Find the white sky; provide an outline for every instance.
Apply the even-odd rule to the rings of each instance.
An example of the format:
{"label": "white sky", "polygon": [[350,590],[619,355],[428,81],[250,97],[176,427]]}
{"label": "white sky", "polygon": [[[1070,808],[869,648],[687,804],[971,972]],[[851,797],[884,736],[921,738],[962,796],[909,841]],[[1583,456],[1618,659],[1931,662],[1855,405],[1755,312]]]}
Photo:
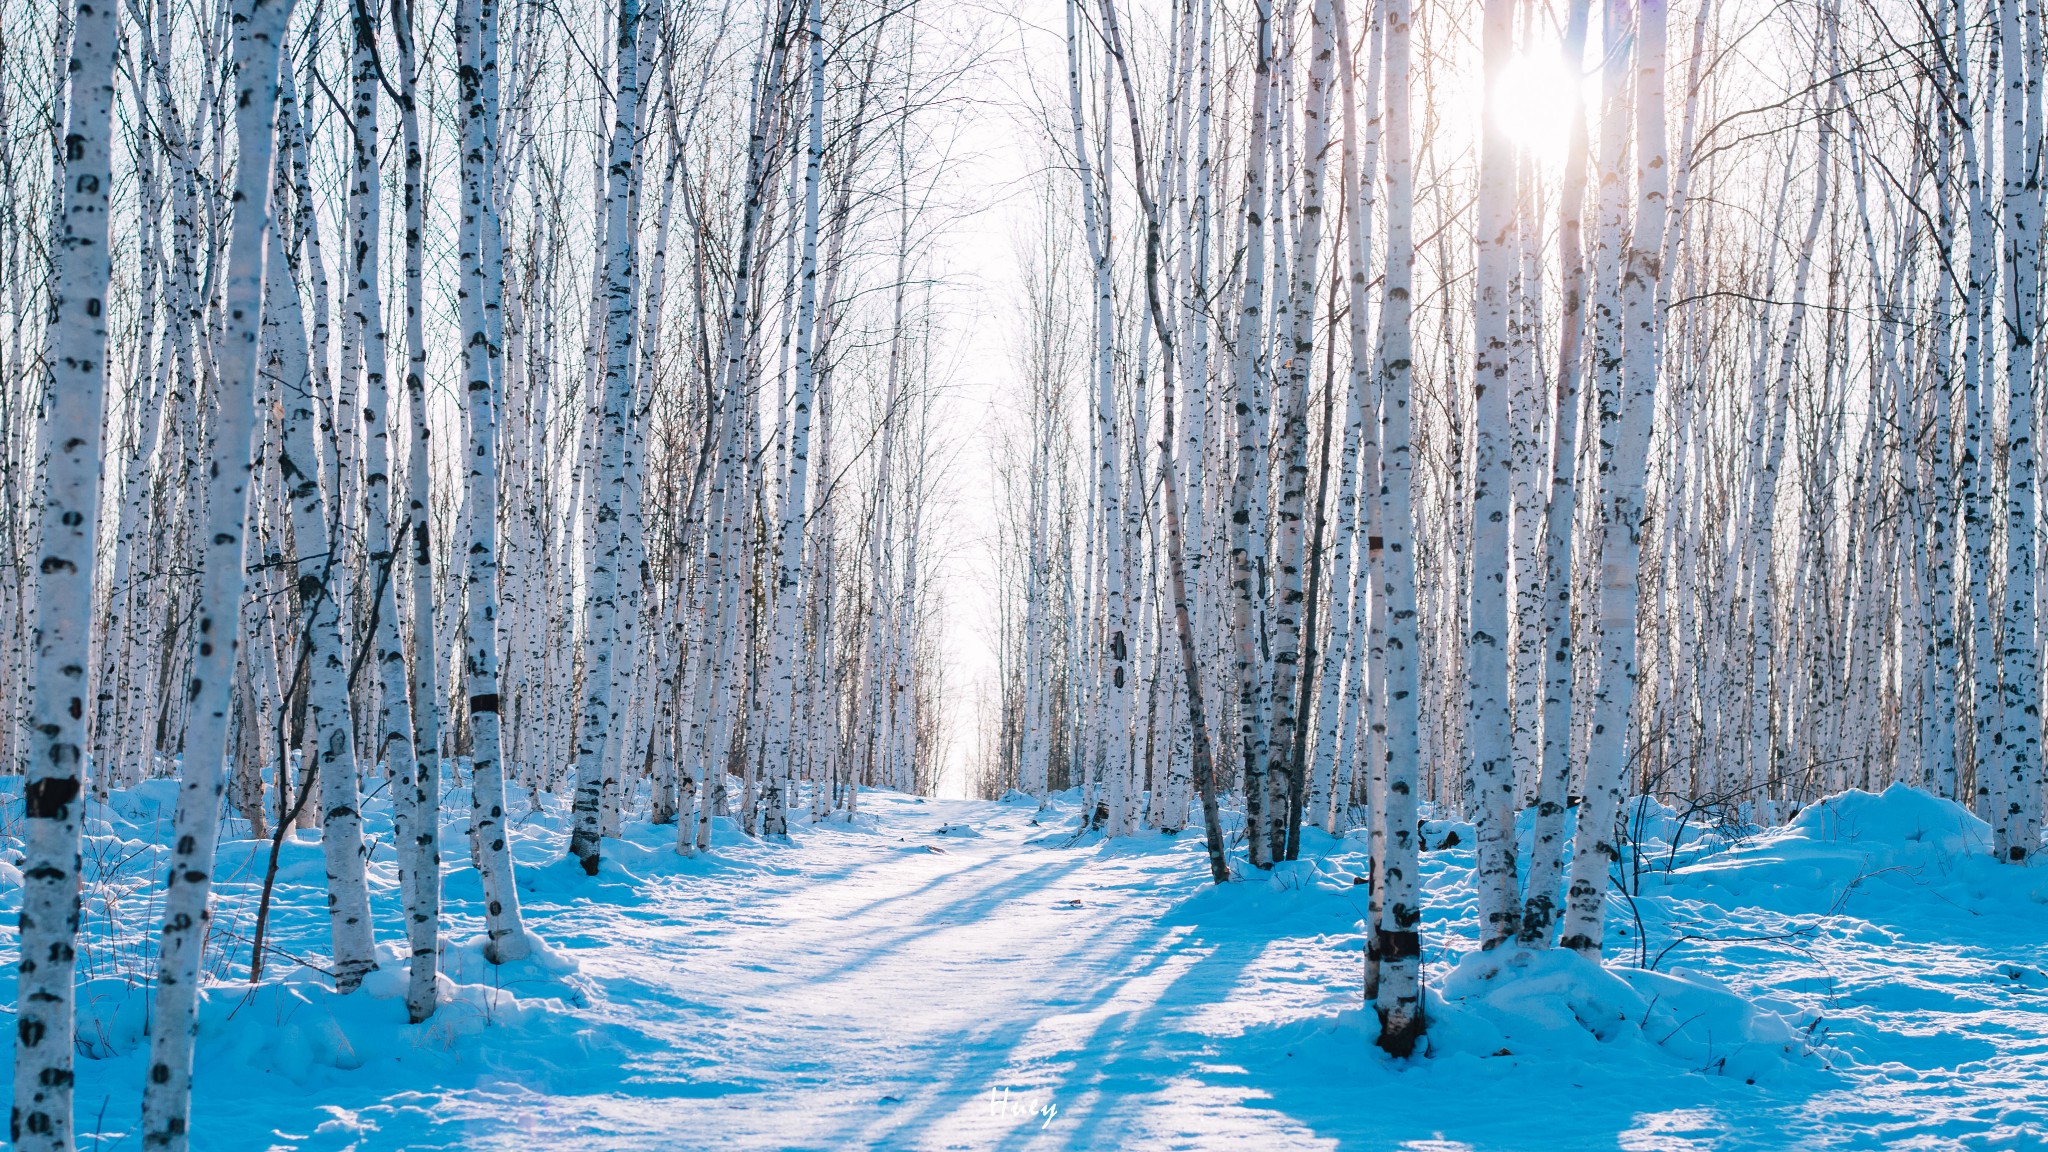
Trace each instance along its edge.
{"label": "white sky", "polygon": [[980,697],[995,690],[997,630],[996,531],[996,451],[1000,427],[1023,391],[1014,362],[1015,303],[1021,295],[1014,241],[1028,208],[1027,184],[1044,154],[1026,113],[1030,103],[1028,56],[1041,62],[1063,51],[1062,6],[1054,0],[1025,0],[1011,5],[975,10],[979,38],[991,49],[964,84],[979,104],[969,113],[968,154],[956,160],[951,182],[956,197],[977,207],[948,227],[934,254],[956,302],[942,362],[954,365],[939,420],[939,440],[952,459],[942,489],[947,495],[935,592],[942,598],[946,653],[948,748],[939,794],[964,797],[969,792],[972,766],[984,742],[977,728]]}

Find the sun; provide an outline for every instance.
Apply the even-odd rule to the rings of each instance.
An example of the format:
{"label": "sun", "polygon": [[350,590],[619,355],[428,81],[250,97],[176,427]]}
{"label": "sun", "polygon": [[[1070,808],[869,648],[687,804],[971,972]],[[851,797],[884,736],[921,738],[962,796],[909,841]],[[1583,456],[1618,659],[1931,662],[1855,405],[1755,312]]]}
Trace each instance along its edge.
{"label": "sun", "polygon": [[1525,149],[1546,160],[1561,158],[1569,143],[1575,97],[1583,91],[1584,80],[1555,52],[1517,54],[1504,68],[1492,89],[1491,110],[1494,127],[1508,137],[1518,149]]}

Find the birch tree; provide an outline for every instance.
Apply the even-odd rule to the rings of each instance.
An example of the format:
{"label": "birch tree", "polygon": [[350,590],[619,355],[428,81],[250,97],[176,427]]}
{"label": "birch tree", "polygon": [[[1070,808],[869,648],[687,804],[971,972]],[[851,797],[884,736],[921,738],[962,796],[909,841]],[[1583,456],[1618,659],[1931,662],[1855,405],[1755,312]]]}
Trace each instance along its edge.
{"label": "birch tree", "polygon": [[1998,0],[2003,125],[2001,154],[2006,403],[2006,551],[2000,676],[2004,728],[2001,747],[2004,802],[1993,821],[1997,852],[2009,861],[2022,862],[2037,851],[2041,839],[2040,678],[2034,605],[2036,532],[2034,415],[2036,406],[2033,338],[2039,327],[2041,206],[2039,160],[2041,61],[2038,9],[2029,5],[2023,16],[2021,0]]}
{"label": "birch tree", "polygon": [[[1472,759],[1470,791],[1477,809],[1478,877],[1482,947],[1494,946],[1518,932],[1509,675],[1507,585],[1511,462],[1507,450],[1511,358],[1509,348],[1510,282],[1515,254],[1513,143],[1490,122],[1480,130],[1475,275],[1474,464],[1470,635],[1466,653],[1468,752]],[[1513,52],[1513,5],[1510,0],[1485,0],[1482,33],[1482,66],[1488,85],[1486,120],[1496,116],[1497,86]]]}
{"label": "birch tree", "polygon": [[1381,306],[1383,437],[1384,452],[1379,493],[1386,556],[1373,572],[1388,607],[1384,667],[1387,683],[1385,837],[1373,870],[1383,906],[1374,933],[1379,971],[1376,1007],[1381,1022],[1380,1046],[1395,1057],[1411,1055],[1425,1028],[1421,991],[1420,886],[1416,814],[1419,744],[1415,567],[1413,550],[1412,395],[1411,325],[1414,252],[1412,236],[1413,178],[1410,126],[1410,15],[1405,0],[1381,0],[1385,62],[1386,251]]}
{"label": "birch tree", "polygon": [[79,0],[72,25],[63,157],[55,175],[61,187],[61,224],[53,254],[47,340],[51,352],[45,433],[49,447],[39,551],[30,744],[23,779],[24,845],[13,1107],[9,1132],[18,1149],[73,1148],[74,987],[80,896],[80,820],[84,798],[90,626],[101,476],[101,426],[108,374],[109,197],[112,190],[114,67],[119,52],[117,11],[109,0]]}
{"label": "birch tree", "polygon": [[783,478],[780,526],[775,546],[776,580],[773,594],[774,622],[770,640],[769,696],[764,771],[769,774],[765,826],[770,835],[786,835],[791,780],[791,735],[798,643],[796,614],[804,555],[803,524],[807,498],[812,407],[816,382],[815,354],[818,312],[817,253],[825,91],[823,14],[822,0],[811,0],[808,19],[809,77],[809,108],[801,231],[800,299],[796,330],[795,394],[792,400],[788,471]]}
{"label": "birch tree", "polygon": [[604,255],[605,294],[603,400],[594,558],[587,598],[589,617],[586,645],[584,714],[578,732],[575,822],[569,849],[588,875],[596,875],[600,859],[602,795],[618,783],[604,778],[612,763],[604,753],[613,720],[612,652],[617,631],[614,621],[618,585],[625,478],[626,409],[631,403],[632,361],[637,333],[634,312],[637,283],[638,247],[629,225],[630,202],[637,193],[637,170],[634,160],[639,104],[638,43],[642,14],[637,0],[626,0],[620,5],[615,46],[616,86],[605,198]]}
{"label": "birch tree", "polygon": [[[244,0],[232,9],[238,155],[225,289],[227,325],[218,360],[221,392],[210,469],[208,544],[202,575],[200,634],[233,637],[245,582],[245,500],[250,483],[263,298],[266,282],[285,271],[266,263],[277,234],[271,202],[281,52],[291,8],[290,0]],[[190,684],[195,719],[186,739],[186,767],[174,820],[174,851],[167,879],[147,1077],[143,1097],[143,1135],[146,1148],[187,1148],[201,959],[210,920],[209,901],[221,795],[221,764],[226,752],[235,642],[201,643]]]}
{"label": "birch tree", "polygon": [[472,827],[486,903],[489,960],[501,964],[525,958],[530,949],[520,911],[507,835],[497,689],[496,458],[497,380],[487,315],[499,302],[485,298],[491,284],[486,272],[487,231],[497,227],[488,201],[494,192],[495,148],[485,125],[496,122],[497,22],[495,0],[459,0],[454,24],[462,112],[462,191],[459,251],[462,366],[468,423],[464,490],[471,521],[465,574],[467,647],[464,657],[470,731],[473,804]]}
{"label": "birch tree", "polygon": [[[1666,27],[1663,0],[1648,0],[1638,7],[1634,91],[1637,206],[1624,255],[1620,249],[1620,63],[1611,61],[1602,145],[1602,210],[1603,244],[1610,274],[1619,271],[1618,292],[1605,292],[1595,308],[1611,307],[1618,294],[1622,313],[1597,329],[1609,343],[1609,357],[1617,335],[1624,341],[1619,374],[1609,368],[1603,378],[1600,413],[1602,563],[1599,606],[1601,658],[1585,777],[1586,800],[1579,815],[1561,944],[1597,957],[1603,940],[1607,871],[1619,858],[1614,827],[1626,781],[1630,711],[1638,677],[1637,610],[1643,483],[1660,369],[1661,331],[1654,304],[1661,271],[1666,191],[1664,60]],[[1606,21],[1619,37],[1617,13],[1611,5]],[[1612,263],[1618,255],[1626,264],[1617,270]],[[1610,61],[1620,55],[1610,43]]]}

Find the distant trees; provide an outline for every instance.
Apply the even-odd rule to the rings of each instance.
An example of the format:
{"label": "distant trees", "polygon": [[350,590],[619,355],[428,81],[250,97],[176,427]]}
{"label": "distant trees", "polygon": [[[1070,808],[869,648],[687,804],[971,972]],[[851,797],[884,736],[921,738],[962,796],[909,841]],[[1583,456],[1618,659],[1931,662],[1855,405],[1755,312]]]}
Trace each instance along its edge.
{"label": "distant trees", "polygon": [[[545,792],[570,791],[577,817],[570,850],[593,873],[628,812],[677,823],[679,850],[707,850],[720,817],[755,835],[853,810],[861,787],[930,788],[944,730],[931,585],[936,387],[942,313],[931,242],[948,221],[929,193],[943,173],[926,149],[960,74],[962,48],[904,9],[837,4],[544,6],[483,0],[304,7],[268,1],[6,4],[0,156],[9,185],[0,220],[0,484],[33,515],[8,519],[0,593],[0,698],[23,721],[0,728],[7,763],[27,775],[28,857],[14,1140],[26,1147],[71,1148],[71,994],[81,798],[163,775],[181,780],[157,971],[144,1130],[152,1148],[186,1145],[193,1046],[222,793],[251,836],[321,827],[337,990],[351,991],[377,963],[364,804],[390,797],[414,1022],[433,1014],[441,911],[439,813],[444,783],[465,787],[493,962],[526,956],[509,829]],[[574,32],[586,15],[612,33],[588,44]]]}
{"label": "distant trees", "polygon": [[[1416,808],[1476,823],[1483,946],[1602,948],[1610,874],[1625,852],[1626,799],[1652,794],[1711,821],[1774,823],[1826,792],[1903,781],[1973,802],[2008,860],[2037,849],[2042,805],[2033,472],[2040,369],[2040,10],[2034,6],[1785,10],[1750,28],[1711,0],[1678,5],[1334,4],[1106,6],[1092,28],[1070,4],[1063,43],[1064,91],[1044,98],[1066,206],[1034,214],[1024,376],[1033,406],[1013,467],[1002,718],[984,789],[1084,787],[1091,825],[1121,836],[1123,798],[1146,796],[1141,823],[1163,831],[1203,741],[1177,710],[1205,685],[1218,788],[1243,798],[1245,865],[1265,869],[1299,852],[1299,825],[1368,829],[1374,856],[1367,971],[1390,1051],[1410,1051],[1420,1033]],[[1178,580],[1196,624],[1185,667],[1165,628]],[[1125,445],[1155,445],[1183,487],[1118,482],[1147,474]],[[1212,153],[1243,177],[1210,192]],[[1533,820],[1532,858],[1516,860],[1522,810]]]}

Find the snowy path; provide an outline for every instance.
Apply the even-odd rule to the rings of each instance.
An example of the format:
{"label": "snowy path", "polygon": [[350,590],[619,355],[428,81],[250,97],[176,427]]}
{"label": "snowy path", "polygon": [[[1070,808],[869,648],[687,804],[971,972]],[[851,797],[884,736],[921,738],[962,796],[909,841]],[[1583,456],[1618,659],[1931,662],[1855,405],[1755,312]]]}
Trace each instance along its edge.
{"label": "snowy path", "polygon": [[[425,1028],[404,1026],[395,962],[361,996],[335,998],[310,970],[248,998],[222,986],[210,994],[196,1105],[201,1149],[878,1149],[1199,1148],[1630,1149],[1955,1148],[2048,1150],[2048,871],[2013,889],[1992,865],[1944,876],[1837,861],[1806,842],[1720,854],[1642,902],[1656,947],[1680,935],[1765,936],[1812,925],[1790,942],[1679,943],[1665,964],[1707,973],[1776,1010],[1824,1044],[1819,1056],[1744,1055],[1717,1021],[1679,1021],[1736,1075],[1700,1074],[1697,1044],[1598,1041],[1565,1014],[1561,1028],[1456,1004],[1441,1012],[1432,1059],[1401,1068],[1378,1059],[1358,1000],[1358,842],[1312,839],[1307,858],[1268,882],[1208,887],[1195,836],[1072,845],[1070,807],[1034,827],[1031,806],[871,797],[862,825],[803,826],[788,846],[728,839],[710,860],[676,857],[666,829],[631,826],[594,882],[565,865],[551,816],[526,827],[518,843],[530,927],[576,965],[488,967],[465,945],[448,952],[455,979],[472,986]],[[1433,985],[1472,928],[1468,855],[1457,848],[1425,857]],[[105,1107],[106,1150],[130,1146],[140,1035],[115,1027],[114,1058],[85,1063],[80,1108]],[[287,863],[281,938],[318,952],[316,848]],[[478,893],[452,834],[447,902],[460,940]],[[244,896],[231,874],[222,886],[229,913]],[[501,980],[510,1000],[474,987]]]}
{"label": "snowy path", "polygon": [[[356,1069],[297,1069],[304,1092],[259,1100],[205,1091],[199,1107],[224,1128],[263,1130],[282,1148],[1216,1148],[1259,1137],[1268,1149],[1331,1146],[1306,1124],[1264,1100],[1269,1079],[1295,1079],[1282,1047],[1273,1066],[1246,1070],[1227,1039],[1292,1018],[1321,1018],[1356,996],[1360,944],[1350,925],[1363,912],[1340,865],[1324,891],[1249,885],[1209,893],[1195,836],[1073,847],[1071,808],[1034,826],[1032,807],[871,796],[861,825],[803,825],[790,846],[726,839],[714,859],[687,861],[672,853],[669,829],[630,827],[594,882],[559,862],[559,835],[536,827],[520,851],[529,927],[578,963],[565,979],[528,964],[501,971],[459,956],[462,981],[507,979],[506,990],[528,1001],[575,992],[584,1003],[438,1041],[414,1039],[432,1064],[413,1080],[372,1059]],[[449,840],[451,911],[473,900],[475,883]],[[1369,1037],[1355,1018],[1324,1037],[1354,1049],[1363,1071]],[[1350,1088],[1326,1096],[1358,1117]],[[316,996],[297,1013],[318,1016],[333,1000]],[[365,1029],[344,1015],[333,1022],[354,1038]]]}
{"label": "snowy path", "polygon": [[[1117,1146],[1129,1141],[1132,1115],[1163,1108],[1195,1127],[1242,1089],[1212,1095],[1190,1077],[1185,1030],[1199,1020],[1230,1031],[1265,1012],[1231,991],[1262,958],[1262,933],[1239,933],[1222,945],[1168,914],[1202,884],[1183,853],[1060,848],[1065,830],[1031,825],[1032,808],[877,798],[877,829],[807,828],[797,849],[738,846],[739,868],[689,869],[646,882],[647,905],[622,916],[610,905],[577,903],[535,914],[536,929],[563,937],[601,937],[618,946],[578,954],[584,975],[604,990],[595,1016],[652,1043],[617,1092],[532,1102],[537,1125],[588,1124],[609,1134],[606,1143],[685,1147],[701,1139],[781,1148]],[[1284,961],[1259,983],[1305,1009],[1326,999],[1303,964]],[[1232,1126],[1284,1136],[1280,1146],[1298,1146],[1309,1134],[1280,1114],[1260,1110]],[[504,1125],[506,1102],[488,1091],[472,1101],[474,1126]],[[951,821],[978,834],[940,831]]]}

